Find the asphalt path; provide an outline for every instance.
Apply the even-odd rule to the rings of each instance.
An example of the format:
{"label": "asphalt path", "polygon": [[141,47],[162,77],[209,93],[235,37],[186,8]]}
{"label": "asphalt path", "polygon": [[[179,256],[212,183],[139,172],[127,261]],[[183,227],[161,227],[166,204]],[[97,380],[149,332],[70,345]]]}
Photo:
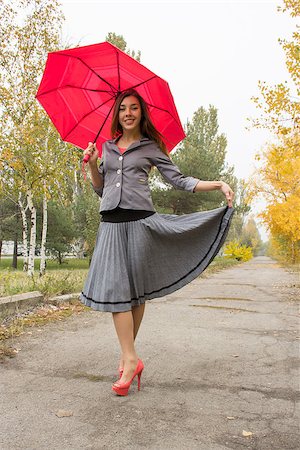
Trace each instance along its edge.
{"label": "asphalt path", "polygon": [[20,350],[15,358],[5,360],[0,366],[1,397],[0,424],[0,450],[16,450],[143,449],[163,450],[174,449],[226,450],[231,449],[283,450],[300,448],[298,399],[299,395],[299,276],[284,269],[279,264],[267,257],[255,257],[251,261],[209,276],[202,276],[174,294],[147,302],[145,316],[136,342],[138,354],[145,364],[139,392],[135,381],[126,397],[116,396],[111,390],[111,385],[116,379],[119,356],[119,349],[111,314],[89,310],[62,321],[35,328],[15,339],[14,343]]}

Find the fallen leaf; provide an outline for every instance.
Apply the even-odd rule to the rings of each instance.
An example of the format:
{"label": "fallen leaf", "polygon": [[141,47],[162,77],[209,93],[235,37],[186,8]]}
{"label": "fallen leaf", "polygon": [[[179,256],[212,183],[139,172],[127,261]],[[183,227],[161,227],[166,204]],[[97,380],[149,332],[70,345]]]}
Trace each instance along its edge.
{"label": "fallen leaf", "polygon": [[73,415],[73,412],[72,411],[64,410],[61,409],[59,410],[55,413],[57,417],[69,417]]}
{"label": "fallen leaf", "polygon": [[242,434],[245,438],[246,437],[252,436],[253,433],[252,432],[243,430]]}

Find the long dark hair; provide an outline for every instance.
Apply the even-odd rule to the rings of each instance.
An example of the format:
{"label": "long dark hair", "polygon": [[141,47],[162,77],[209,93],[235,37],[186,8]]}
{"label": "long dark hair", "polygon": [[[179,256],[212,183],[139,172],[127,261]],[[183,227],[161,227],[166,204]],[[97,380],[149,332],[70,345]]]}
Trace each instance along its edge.
{"label": "long dark hair", "polygon": [[140,128],[142,135],[156,142],[163,153],[169,156],[169,154],[161,134],[155,127],[151,120],[147,104],[141,96],[133,89],[129,89],[121,93],[120,93],[116,100],[114,108],[112,121],[111,126],[111,132],[112,138],[115,138],[122,134],[123,131],[119,121],[119,112],[120,106],[125,97],[132,96],[137,98],[140,104],[141,108],[141,117]]}

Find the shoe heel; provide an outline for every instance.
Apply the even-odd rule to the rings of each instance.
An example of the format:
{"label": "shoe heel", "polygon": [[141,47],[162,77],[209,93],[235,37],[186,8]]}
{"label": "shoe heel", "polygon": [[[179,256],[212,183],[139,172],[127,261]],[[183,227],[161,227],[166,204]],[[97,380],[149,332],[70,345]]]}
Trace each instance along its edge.
{"label": "shoe heel", "polygon": [[141,372],[138,373],[138,391],[140,391],[141,381],[142,369]]}

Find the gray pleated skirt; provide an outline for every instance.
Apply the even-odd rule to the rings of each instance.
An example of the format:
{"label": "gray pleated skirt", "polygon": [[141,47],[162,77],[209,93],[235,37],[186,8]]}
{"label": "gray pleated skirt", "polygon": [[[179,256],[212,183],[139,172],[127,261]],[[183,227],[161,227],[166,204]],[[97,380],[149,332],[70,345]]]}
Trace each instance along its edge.
{"label": "gray pleated skirt", "polygon": [[223,244],[229,229],[234,210],[226,206],[211,210],[178,216],[156,213],[149,217],[135,221],[116,223],[105,222],[101,223],[98,232],[93,256],[83,291],[80,296],[81,302],[95,310],[107,312],[122,312],[130,310],[148,300],[164,296],[181,288],[201,274],[214,258]]}

